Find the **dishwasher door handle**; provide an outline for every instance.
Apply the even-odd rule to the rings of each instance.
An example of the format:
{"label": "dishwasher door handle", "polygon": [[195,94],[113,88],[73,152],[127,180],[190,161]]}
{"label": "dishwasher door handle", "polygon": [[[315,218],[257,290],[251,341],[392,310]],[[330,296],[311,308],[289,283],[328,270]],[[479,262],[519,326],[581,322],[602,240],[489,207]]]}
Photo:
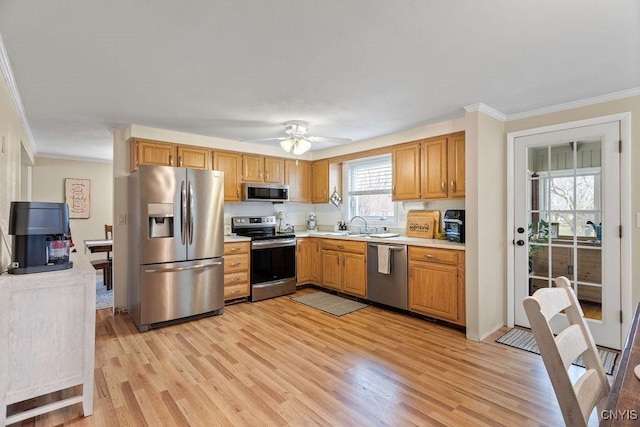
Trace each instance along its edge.
{"label": "dishwasher door handle", "polygon": [[[401,251],[406,250],[406,247],[402,246],[389,246],[390,249],[394,251]],[[369,247],[376,248],[385,245],[368,244]]]}

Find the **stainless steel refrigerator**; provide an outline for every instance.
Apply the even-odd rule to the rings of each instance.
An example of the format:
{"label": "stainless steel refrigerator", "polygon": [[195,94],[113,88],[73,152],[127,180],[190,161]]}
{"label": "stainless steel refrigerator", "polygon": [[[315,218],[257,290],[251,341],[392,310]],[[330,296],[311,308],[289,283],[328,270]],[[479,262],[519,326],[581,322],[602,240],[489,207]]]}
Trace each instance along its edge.
{"label": "stainless steel refrigerator", "polygon": [[143,165],[129,176],[128,201],[129,237],[129,267],[128,312],[140,331],[145,331],[152,327],[161,326],[170,321],[208,314],[222,314],[224,309],[224,287],[223,173],[218,171]]}

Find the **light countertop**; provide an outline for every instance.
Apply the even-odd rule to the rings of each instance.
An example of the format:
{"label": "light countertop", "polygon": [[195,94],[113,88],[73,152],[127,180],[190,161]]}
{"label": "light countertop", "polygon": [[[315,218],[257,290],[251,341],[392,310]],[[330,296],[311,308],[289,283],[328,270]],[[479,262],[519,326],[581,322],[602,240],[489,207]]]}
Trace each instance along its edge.
{"label": "light countertop", "polygon": [[444,249],[465,250],[465,245],[460,243],[447,241],[448,240],[430,239],[402,236],[387,238],[379,238],[356,235],[351,235],[345,236],[343,232],[303,231],[305,232],[296,232],[295,234],[297,238],[311,237],[345,240],[383,243],[394,244],[404,244],[416,246],[430,247]]}
{"label": "light countertop", "polygon": [[225,243],[240,242],[247,242],[251,240],[249,237],[239,236],[224,236],[224,241]]}

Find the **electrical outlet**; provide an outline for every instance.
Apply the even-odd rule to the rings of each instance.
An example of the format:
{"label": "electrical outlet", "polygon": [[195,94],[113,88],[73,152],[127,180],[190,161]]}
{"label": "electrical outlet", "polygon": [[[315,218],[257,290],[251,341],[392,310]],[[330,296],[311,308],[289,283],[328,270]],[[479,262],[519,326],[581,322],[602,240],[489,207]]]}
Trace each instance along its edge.
{"label": "electrical outlet", "polygon": [[127,223],[127,214],[119,214],[118,217],[118,225],[126,225]]}

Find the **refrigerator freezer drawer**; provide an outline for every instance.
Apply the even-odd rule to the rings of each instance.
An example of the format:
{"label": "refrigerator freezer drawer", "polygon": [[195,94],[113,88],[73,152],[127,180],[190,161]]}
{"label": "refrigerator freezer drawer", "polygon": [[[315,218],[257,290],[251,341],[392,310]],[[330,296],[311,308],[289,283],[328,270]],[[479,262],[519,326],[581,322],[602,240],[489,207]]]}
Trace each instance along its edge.
{"label": "refrigerator freezer drawer", "polygon": [[149,326],[153,324],[192,316],[219,310],[224,307],[224,258],[219,258],[201,260],[140,266],[140,322],[138,326],[141,331],[148,330]]}

